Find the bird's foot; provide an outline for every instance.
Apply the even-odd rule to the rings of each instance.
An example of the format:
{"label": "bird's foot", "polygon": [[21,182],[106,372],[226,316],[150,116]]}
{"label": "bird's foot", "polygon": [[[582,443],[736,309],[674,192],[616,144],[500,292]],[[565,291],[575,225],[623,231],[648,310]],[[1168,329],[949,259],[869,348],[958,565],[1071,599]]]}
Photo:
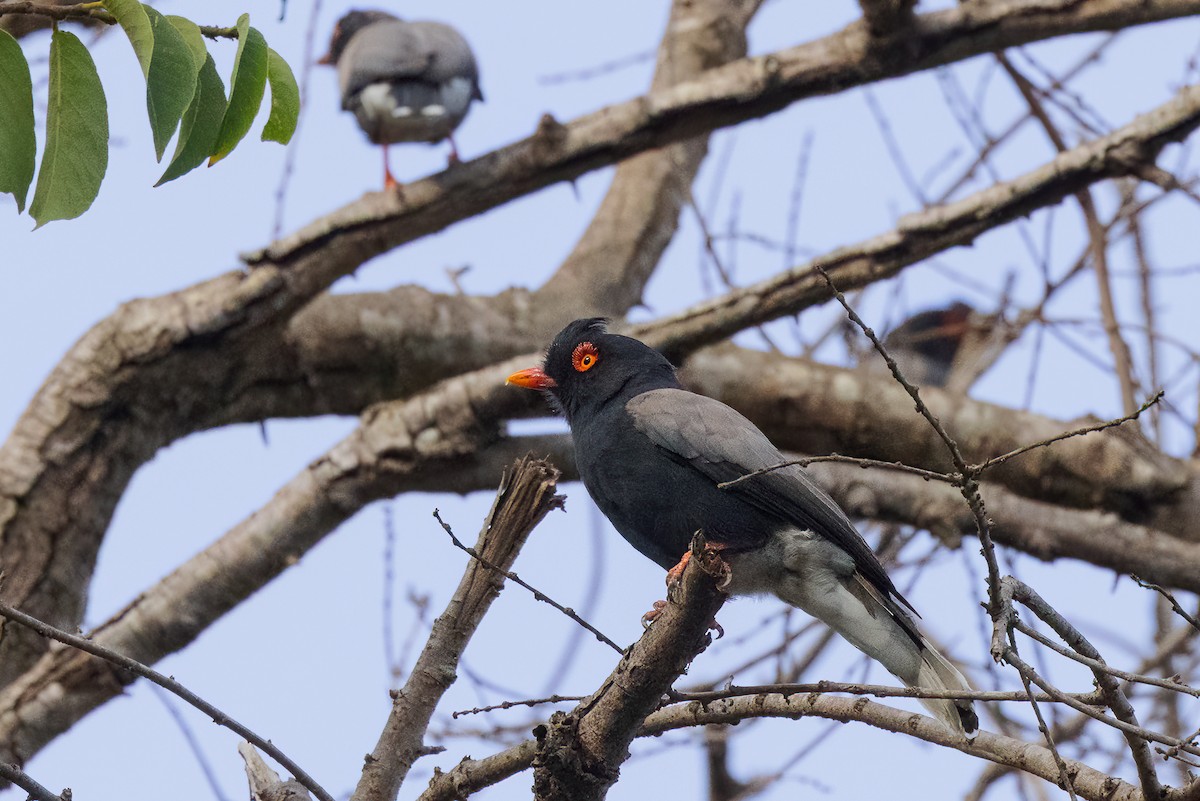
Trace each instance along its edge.
{"label": "bird's foot", "polygon": [[685,569],[691,558],[691,550],[684,553],[680,561],[674,566],[667,571],[665,579],[668,590],[680,580]]}
{"label": "bird's foot", "polygon": [[[641,621],[644,628],[648,629],[661,614],[663,609],[667,606],[668,601],[664,600],[657,600],[652,605],[652,609],[647,612],[642,616]],[[713,616],[708,625],[709,630],[716,632],[716,639],[722,638],[725,633],[723,628]]]}
{"label": "bird's foot", "polygon": [[[728,546],[718,543],[711,543],[704,546],[702,568],[712,576],[718,579],[718,589],[725,592],[732,582],[732,569],[729,563],[722,555]],[[683,554],[679,563],[667,571],[666,582],[669,591],[678,582],[691,558],[692,554],[690,550]]]}
{"label": "bird's foot", "polygon": [[[727,591],[732,579],[732,568],[722,555],[727,546],[719,543],[705,544],[701,559],[701,567],[718,581],[717,588],[722,591]],[[669,595],[675,589],[692,557],[692,551],[685,552],[678,563],[667,571],[666,580]],[[655,621],[667,604],[665,600],[655,601],[652,609],[641,617],[643,627],[648,628]],[[709,629],[715,631],[718,639],[724,636],[724,630],[714,617],[709,623]]]}

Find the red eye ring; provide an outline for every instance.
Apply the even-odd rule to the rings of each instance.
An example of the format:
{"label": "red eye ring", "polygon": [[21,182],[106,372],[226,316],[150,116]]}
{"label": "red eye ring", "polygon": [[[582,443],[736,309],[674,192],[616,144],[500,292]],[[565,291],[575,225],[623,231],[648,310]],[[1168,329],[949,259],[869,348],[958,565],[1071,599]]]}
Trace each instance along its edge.
{"label": "red eye ring", "polygon": [[581,342],[574,350],[572,356],[572,365],[577,372],[584,372],[592,368],[599,360],[599,355],[598,350],[594,344],[590,342]]}

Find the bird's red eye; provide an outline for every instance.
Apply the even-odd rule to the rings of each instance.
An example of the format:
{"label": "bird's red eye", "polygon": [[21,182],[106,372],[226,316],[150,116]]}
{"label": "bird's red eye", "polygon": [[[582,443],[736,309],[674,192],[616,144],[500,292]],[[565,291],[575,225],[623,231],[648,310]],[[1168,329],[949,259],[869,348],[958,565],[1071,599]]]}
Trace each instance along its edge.
{"label": "bird's red eye", "polygon": [[597,348],[590,342],[581,342],[574,350],[572,356],[572,361],[574,369],[579,372],[584,372],[592,368],[599,360],[599,356]]}

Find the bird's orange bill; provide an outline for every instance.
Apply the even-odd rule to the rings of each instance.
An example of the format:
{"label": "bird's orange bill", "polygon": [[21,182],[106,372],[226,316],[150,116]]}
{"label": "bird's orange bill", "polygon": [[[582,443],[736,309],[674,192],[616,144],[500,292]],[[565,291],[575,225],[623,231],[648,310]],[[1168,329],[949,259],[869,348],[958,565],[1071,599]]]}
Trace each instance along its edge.
{"label": "bird's orange bill", "polygon": [[506,384],[511,384],[530,389],[549,389],[557,386],[556,382],[539,367],[533,367],[516,372],[506,378]]}

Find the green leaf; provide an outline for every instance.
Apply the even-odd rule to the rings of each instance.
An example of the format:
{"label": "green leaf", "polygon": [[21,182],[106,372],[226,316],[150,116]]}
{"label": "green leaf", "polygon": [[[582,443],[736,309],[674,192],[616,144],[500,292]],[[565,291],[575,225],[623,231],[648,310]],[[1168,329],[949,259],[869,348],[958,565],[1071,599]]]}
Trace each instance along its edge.
{"label": "green leaf", "polygon": [[0,193],[13,193],[19,212],[24,210],[28,189],[33,179],[36,153],[36,143],[33,107],[32,86],[29,68],[19,44],[10,34],[0,29]]}
{"label": "green leaf", "polygon": [[161,161],[164,152],[195,92],[198,69],[193,54],[181,33],[157,11],[147,6],[143,9],[149,17],[154,35],[153,54],[147,78],[147,109],[150,120],[157,160]]}
{"label": "green leaf", "polygon": [[195,70],[198,75],[205,62],[207,55],[207,51],[202,34],[198,25],[189,19],[176,15],[166,15],[165,19],[179,32],[192,54]]}
{"label": "green leaf", "polygon": [[262,141],[273,141],[286,145],[292,137],[297,126],[300,106],[299,90],[292,70],[285,60],[272,49],[268,48],[268,76],[271,92],[271,107],[269,116],[262,133]]}
{"label": "green leaf", "polygon": [[222,122],[216,145],[209,160],[210,167],[229,154],[248,132],[259,109],[265,90],[268,67],[267,44],[260,32],[249,26],[249,14],[244,14],[238,19],[239,44],[231,78],[229,101]]}
{"label": "green leaf", "polygon": [[154,31],[145,7],[137,0],[103,0],[103,5],[116,19],[125,32],[140,63],[144,76],[149,75],[154,46]]}
{"label": "green leaf", "polygon": [[107,167],[109,134],[106,101],[94,63],[86,47],[71,33],[55,29],[50,47],[46,146],[42,158],[30,213],[40,227],[50,221],[77,217],[89,208],[96,196]]}
{"label": "green leaf", "polygon": [[206,59],[198,77],[197,89],[192,101],[183,117],[176,149],[171,161],[156,187],[181,176],[203,163],[215,147],[226,105],[224,86],[211,56],[206,54]]}

